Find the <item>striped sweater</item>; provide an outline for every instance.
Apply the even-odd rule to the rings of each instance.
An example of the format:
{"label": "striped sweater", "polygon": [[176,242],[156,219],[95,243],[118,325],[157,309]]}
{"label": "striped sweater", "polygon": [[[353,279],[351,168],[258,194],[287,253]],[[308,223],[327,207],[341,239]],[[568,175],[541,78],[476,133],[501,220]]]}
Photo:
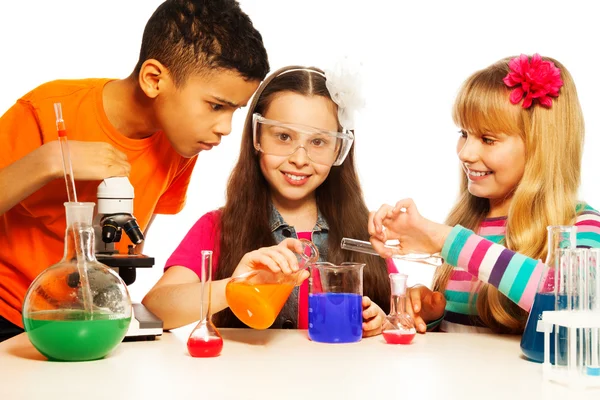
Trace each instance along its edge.
{"label": "striped sweater", "polygon": [[[489,283],[525,310],[529,310],[532,305],[540,278],[544,269],[542,261],[536,260],[514,252],[501,245],[506,234],[506,217],[485,219],[482,223],[477,234],[459,225],[454,227],[444,243],[442,254],[446,262],[455,268],[452,272],[445,291],[447,303],[445,316],[441,323],[440,330],[448,332],[489,332],[477,317],[475,304],[480,286],[484,283]],[[577,247],[600,247],[600,213],[586,204],[580,204],[577,209]]]}

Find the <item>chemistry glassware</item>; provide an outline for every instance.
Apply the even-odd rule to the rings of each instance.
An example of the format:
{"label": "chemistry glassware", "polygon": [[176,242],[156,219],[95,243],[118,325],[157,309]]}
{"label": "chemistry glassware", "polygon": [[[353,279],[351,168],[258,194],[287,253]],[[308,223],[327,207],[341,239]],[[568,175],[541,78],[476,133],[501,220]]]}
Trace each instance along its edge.
{"label": "chemistry glassware", "polygon": [[[578,249],[562,249],[558,251],[561,261],[557,267],[555,284],[557,303],[557,311],[544,311],[542,319],[545,337],[545,349],[543,370],[544,378],[569,386],[580,388],[600,387],[600,339],[598,333],[600,326],[600,303],[597,296],[600,291],[600,249],[576,248]],[[555,345],[555,361],[553,366],[550,359],[551,343],[553,336]]]}
{"label": "chemistry glassware", "polygon": [[385,321],[382,327],[382,334],[386,342],[390,344],[410,344],[416,334],[415,324],[413,318],[407,313],[405,308],[406,296],[406,289],[407,275],[398,273],[392,273],[389,275],[391,288],[391,301],[390,312]]}
{"label": "chemistry glassware", "polygon": [[92,360],[102,358],[115,349],[125,336],[130,323],[132,312],[131,301],[125,284],[113,270],[97,261],[94,254],[94,231],[92,225],[94,203],[65,202],[67,224],[64,257],[56,264],[45,269],[31,284],[26,294],[23,307],[23,323],[29,338],[38,351],[51,360],[74,361]]}
{"label": "chemistry glassware", "polygon": [[201,274],[201,284],[200,321],[189,336],[187,343],[188,352],[193,357],[213,357],[217,356],[221,353],[223,346],[223,341],[221,336],[217,329],[212,323],[211,304],[212,263],[212,251],[202,251]]}
{"label": "chemistry glassware", "polygon": [[[562,262],[566,262],[560,258],[563,253],[559,252],[560,249],[574,249],[576,244],[576,226],[548,226],[547,229],[548,234],[547,255],[545,262],[545,268],[540,279],[533,305],[531,309],[521,341],[521,349],[524,355],[529,359],[536,362],[543,362],[544,358],[544,332],[542,326],[538,324],[541,319],[543,311],[550,311],[556,309],[556,301],[558,300],[555,295],[555,268]],[[554,336],[552,336],[552,342],[550,348],[551,353],[550,358],[554,363]],[[534,266],[526,265],[522,268],[531,268]]]}
{"label": "chemistry glassware", "polygon": [[362,322],[363,272],[365,264],[347,263],[336,265],[326,262],[319,262],[311,265],[309,281],[309,311],[308,315],[309,321],[308,336],[312,341],[327,343],[348,343],[360,341],[362,337]]}
{"label": "chemistry glassware", "polygon": [[[588,254],[586,249],[559,249],[556,251],[557,259],[555,270],[555,311],[572,311],[581,309],[579,302],[581,293],[584,289],[579,285],[579,281],[587,271],[588,266],[587,261]],[[558,325],[554,335],[554,346],[549,350],[554,351],[554,363],[557,365],[567,365],[568,349],[568,328]]]}
{"label": "chemistry glassware", "polygon": [[[588,250],[589,254],[589,268],[587,277],[588,281],[587,285],[589,302],[589,310],[598,318],[600,318],[600,249],[594,248]],[[588,330],[588,339],[590,343],[586,357],[586,372],[590,375],[600,376],[600,327]]]}
{"label": "chemistry glassware", "polygon": [[[598,257],[600,253],[600,249],[591,249],[580,248],[576,249],[563,249],[559,250],[561,260],[556,269],[556,311],[562,311],[570,317],[578,315],[589,316],[589,323],[596,317],[592,316],[599,313],[596,288],[600,284],[597,280],[598,266]],[[572,329],[565,325],[558,325],[554,333],[555,365],[560,366],[568,366],[583,371],[585,366],[588,373],[600,375],[600,366],[598,362],[598,346],[597,329],[583,327]]]}
{"label": "chemistry glassware", "polygon": [[226,297],[229,307],[239,320],[249,327],[256,329],[267,329],[273,324],[295,286],[300,273],[319,259],[319,253],[317,247],[310,241],[301,239],[303,246],[303,254],[297,254],[299,270],[293,274],[275,273],[265,266],[231,279],[226,286]]}
{"label": "chemistry glassware", "polygon": [[[589,255],[587,277],[588,281],[586,286],[588,291],[587,298],[589,299],[588,308],[596,319],[600,319],[600,249],[596,248],[592,248],[588,250]],[[587,330],[587,338],[588,344],[585,359],[586,360],[585,371],[588,375],[600,376],[600,327]]]}
{"label": "chemistry glassware", "polygon": [[65,122],[63,118],[61,102],[57,103],[54,103],[54,107],[56,119],[56,126],[58,134],[58,140],[60,144],[63,165],[63,169],[66,186],[68,201],[71,202],[78,202],[77,198],[76,189],[74,182],[73,170],[67,138],[67,134]]}
{"label": "chemistry glassware", "polygon": [[[435,266],[441,266],[443,263],[443,258],[438,254],[426,254],[414,253],[404,255],[394,254],[392,258],[400,260],[423,263]],[[341,248],[346,250],[364,253],[374,255],[379,255],[370,242],[348,238],[343,238],[341,241]],[[384,246],[392,250],[397,249],[397,246],[389,245]]]}

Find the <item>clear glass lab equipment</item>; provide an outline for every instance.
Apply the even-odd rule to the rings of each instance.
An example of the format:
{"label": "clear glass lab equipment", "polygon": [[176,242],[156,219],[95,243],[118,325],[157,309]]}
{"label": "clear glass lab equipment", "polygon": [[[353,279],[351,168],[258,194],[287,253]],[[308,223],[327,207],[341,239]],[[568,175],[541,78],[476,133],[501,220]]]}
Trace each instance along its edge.
{"label": "clear glass lab equipment", "polygon": [[362,321],[363,271],[365,264],[345,263],[338,265],[326,262],[319,262],[311,265],[311,274],[309,278],[309,310],[308,317],[309,321],[308,336],[312,341],[326,343],[349,343],[361,341],[362,335]]}
{"label": "clear glass lab equipment", "polygon": [[38,351],[51,360],[66,361],[83,361],[103,358],[117,347],[123,339],[131,321],[132,307],[127,288],[121,278],[110,268],[98,262],[94,254],[94,230],[92,226],[94,203],[65,202],[67,226],[65,238],[64,257],[57,263],[49,267],[39,274],[31,284],[25,296],[22,315],[25,329],[31,342]]}
{"label": "clear glass lab equipment", "polygon": [[[569,253],[569,257],[563,254],[563,258],[569,260],[556,270],[556,296],[561,297],[560,308],[554,311],[543,311],[541,324],[544,332],[544,356],[543,373],[544,379],[572,387],[583,389],[600,387],[600,339],[598,334],[600,330],[600,304],[597,296],[600,291],[600,249],[572,249],[570,250],[561,250],[561,253]],[[553,336],[555,344],[556,363],[552,363],[550,356]]]}
{"label": "clear glass lab equipment", "polygon": [[302,238],[303,254],[297,254],[299,270],[293,274],[275,273],[265,266],[231,279],[226,286],[226,297],[229,307],[239,320],[249,327],[256,329],[267,329],[272,325],[277,317],[297,283],[298,278],[303,269],[307,268],[319,258],[318,248],[311,242]]}
{"label": "clear glass lab equipment", "polygon": [[201,272],[201,290],[200,313],[200,321],[189,336],[187,343],[188,352],[193,357],[215,357],[221,354],[223,346],[223,341],[219,332],[212,322],[211,305],[212,264],[212,251],[202,251]]}
{"label": "clear glass lab equipment", "polygon": [[391,288],[391,301],[390,312],[385,321],[382,327],[382,335],[385,341],[389,344],[410,344],[416,335],[416,331],[413,318],[407,313],[405,308],[406,300],[406,289],[407,275],[398,273],[393,273],[389,275]]}
{"label": "clear glass lab equipment", "polygon": [[[520,346],[523,353],[530,360],[536,362],[543,362],[544,358],[544,332],[542,326],[539,322],[544,311],[549,311],[557,309],[557,298],[555,294],[555,269],[561,264],[568,261],[562,257],[565,254],[559,251],[562,249],[574,249],[576,245],[576,232],[577,230],[575,226],[547,226],[547,256],[545,262],[545,268],[539,281],[533,305],[531,309],[521,341]],[[554,362],[554,338],[552,338],[550,359]]]}
{"label": "clear glass lab equipment", "polygon": [[[394,254],[392,258],[406,261],[423,263],[435,266],[441,266],[443,263],[443,258],[438,254],[426,254],[414,253],[404,255]],[[370,242],[349,238],[343,238],[341,241],[341,248],[346,250],[364,253],[374,255],[379,255]],[[393,250],[397,250],[397,247],[392,245],[386,245],[386,247]]]}

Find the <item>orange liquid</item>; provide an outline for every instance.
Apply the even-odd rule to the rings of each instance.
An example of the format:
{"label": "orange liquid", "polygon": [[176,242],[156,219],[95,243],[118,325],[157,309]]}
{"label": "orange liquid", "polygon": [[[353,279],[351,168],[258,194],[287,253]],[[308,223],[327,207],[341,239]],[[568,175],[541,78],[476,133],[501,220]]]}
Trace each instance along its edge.
{"label": "orange liquid", "polygon": [[239,282],[232,280],[226,285],[226,297],[229,307],[239,320],[248,326],[255,329],[267,329],[272,325],[295,286],[287,284],[264,284],[250,285],[243,282]]}

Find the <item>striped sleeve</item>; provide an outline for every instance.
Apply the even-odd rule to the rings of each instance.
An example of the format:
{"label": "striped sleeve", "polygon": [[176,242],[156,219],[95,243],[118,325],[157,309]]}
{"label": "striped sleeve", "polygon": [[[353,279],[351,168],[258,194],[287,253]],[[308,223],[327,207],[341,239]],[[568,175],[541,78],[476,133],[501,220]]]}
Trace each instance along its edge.
{"label": "striped sleeve", "polygon": [[600,213],[586,204],[580,211],[575,225],[577,226],[577,247],[597,248],[600,247]]}
{"label": "striped sleeve", "polygon": [[[482,281],[493,285],[514,302],[527,311],[531,308],[534,299],[537,286],[545,266],[541,260],[535,260],[512,251],[501,245],[488,240],[457,224],[452,230],[445,241],[442,251],[442,255],[448,264],[466,271],[470,274]],[[588,205],[580,210],[575,224],[577,228],[577,247],[600,248],[600,214]]]}

